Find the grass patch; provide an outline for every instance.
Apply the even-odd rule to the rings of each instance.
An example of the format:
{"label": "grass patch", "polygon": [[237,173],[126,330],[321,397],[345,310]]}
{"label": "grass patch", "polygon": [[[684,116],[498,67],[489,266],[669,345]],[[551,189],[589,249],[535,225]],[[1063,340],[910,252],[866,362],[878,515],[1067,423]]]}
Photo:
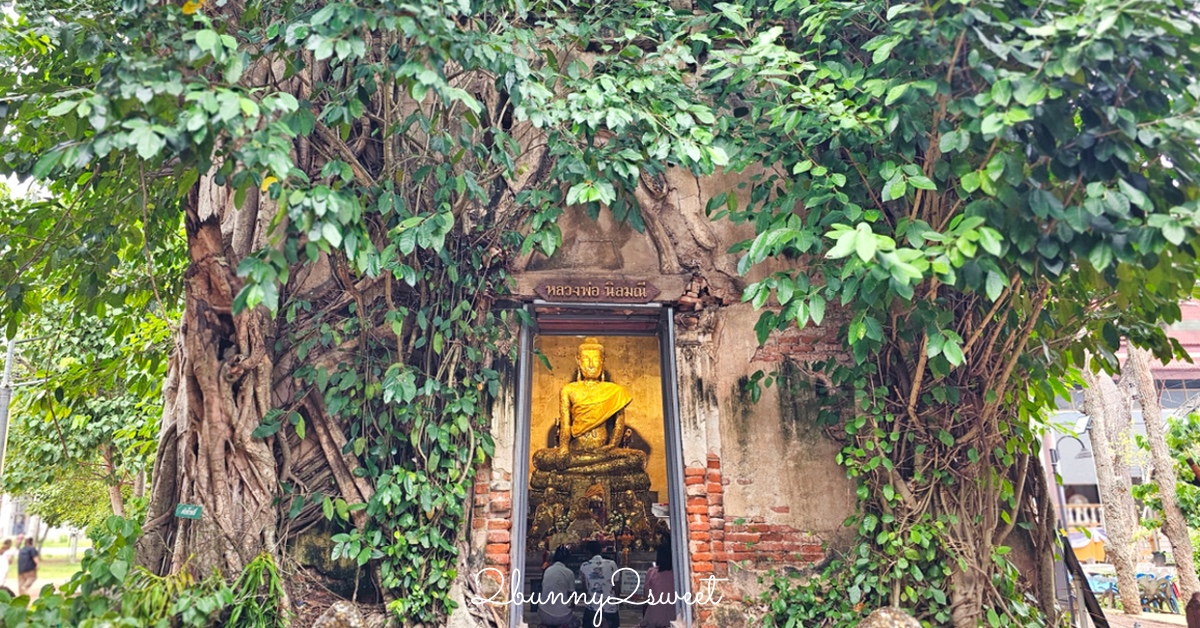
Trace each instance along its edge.
{"label": "grass patch", "polygon": [[[61,558],[56,557],[42,560],[39,566],[37,583],[35,587],[39,589],[45,584],[51,582],[58,584],[66,583],[74,574],[80,570],[81,564],[77,562],[69,562],[65,557]],[[8,587],[15,590],[17,583],[17,571],[16,560],[9,569],[5,582]]]}

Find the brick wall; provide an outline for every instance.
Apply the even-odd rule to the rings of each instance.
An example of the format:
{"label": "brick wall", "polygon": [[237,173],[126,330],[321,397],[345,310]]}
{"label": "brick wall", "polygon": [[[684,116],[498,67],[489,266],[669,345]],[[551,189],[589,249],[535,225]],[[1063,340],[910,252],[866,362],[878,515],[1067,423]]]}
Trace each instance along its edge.
{"label": "brick wall", "polygon": [[837,330],[846,320],[844,315],[831,307],[830,311],[821,327],[806,327],[802,329],[792,325],[781,331],[775,331],[770,335],[765,343],[758,348],[753,357],[753,361],[776,363],[788,359],[794,359],[803,362],[810,362],[828,359],[832,357],[847,358],[845,347],[837,338]]}
{"label": "brick wall", "polygon": [[482,576],[485,597],[490,595],[494,589],[488,587],[499,586],[501,582],[493,580],[492,576],[500,572],[506,580],[511,571],[512,489],[510,472],[502,471],[494,474],[489,464],[477,469],[474,487],[474,497],[472,515],[472,526],[473,536],[484,539],[484,551],[482,568],[490,568],[495,570]]}
{"label": "brick wall", "polygon": [[[764,573],[789,567],[803,568],[821,561],[825,556],[825,549],[820,538],[788,526],[770,524],[762,517],[740,517],[735,513],[727,513],[724,506],[724,488],[728,481],[722,477],[720,457],[709,453],[705,467],[685,467],[686,507],[693,594],[710,589],[705,580],[711,577],[721,579],[715,586],[719,602],[701,604],[693,609],[696,624],[704,628],[720,628],[728,619],[728,614],[717,613],[719,605],[724,610],[742,605],[745,600],[729,578],[732,571]],[[786,514],[788,506],[776,506],[773,510]]]}

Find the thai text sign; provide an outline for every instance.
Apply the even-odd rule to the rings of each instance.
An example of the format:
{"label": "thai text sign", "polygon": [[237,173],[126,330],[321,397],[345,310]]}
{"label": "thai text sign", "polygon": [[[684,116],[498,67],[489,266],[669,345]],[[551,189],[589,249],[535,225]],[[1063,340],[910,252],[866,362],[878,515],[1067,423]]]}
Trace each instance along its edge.
{"label": "thai text sign", "polygon": [[612,280],[562,279],[543,282],[535,288],[536,293],[542,298],[548,301],[569,302],[627,303],[647,303],[658,295],[660,291],[651,284],[645,281]]}
{"label": "thai text sign", "polygon": [[179,518],[198,520],[201,518],[202,508],[200,505],[185,504],[179,503],[175,511],[175,515]]}

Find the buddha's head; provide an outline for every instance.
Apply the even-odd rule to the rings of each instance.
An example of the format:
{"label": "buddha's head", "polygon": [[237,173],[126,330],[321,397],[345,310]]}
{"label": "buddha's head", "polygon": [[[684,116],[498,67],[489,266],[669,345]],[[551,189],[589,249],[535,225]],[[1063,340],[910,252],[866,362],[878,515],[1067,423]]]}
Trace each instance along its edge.
{"label": "buddha's head", "polygon": [[599,379],[603,371],[604,348],[595,337],[587,337],[579,346],[577,356],[577,362],[582,378],[586,380],[594,380]]}

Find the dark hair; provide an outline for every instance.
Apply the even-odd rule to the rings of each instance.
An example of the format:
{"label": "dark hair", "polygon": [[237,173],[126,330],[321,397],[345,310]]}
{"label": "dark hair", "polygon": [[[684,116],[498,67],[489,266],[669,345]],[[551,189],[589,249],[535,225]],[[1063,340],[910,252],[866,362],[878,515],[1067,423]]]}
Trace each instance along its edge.
{"label": "dark hair", "polygon": [[34,544],[34,538],[32,537],[27,537],[25,541],[25,545],[28,546],[33,546]]}
{"label": "dark hair", "polygon": [[655,561],[657,567],[660,572],[669,571],[673,571],[673,553],[669,539],[660,543],[657,548]]}
{"label": "dark hair", "polygon": [[553,562],[561,562],[565,564],[569,557],[569,552],[565,545],[559,545],[555,551],[553,557]]}
{"label": "dark hair", "polygon": [[586,552],[591,556],[600,555],[602,552],[602,546],[600,542],[596,540],[588,540],[585,545]]}

